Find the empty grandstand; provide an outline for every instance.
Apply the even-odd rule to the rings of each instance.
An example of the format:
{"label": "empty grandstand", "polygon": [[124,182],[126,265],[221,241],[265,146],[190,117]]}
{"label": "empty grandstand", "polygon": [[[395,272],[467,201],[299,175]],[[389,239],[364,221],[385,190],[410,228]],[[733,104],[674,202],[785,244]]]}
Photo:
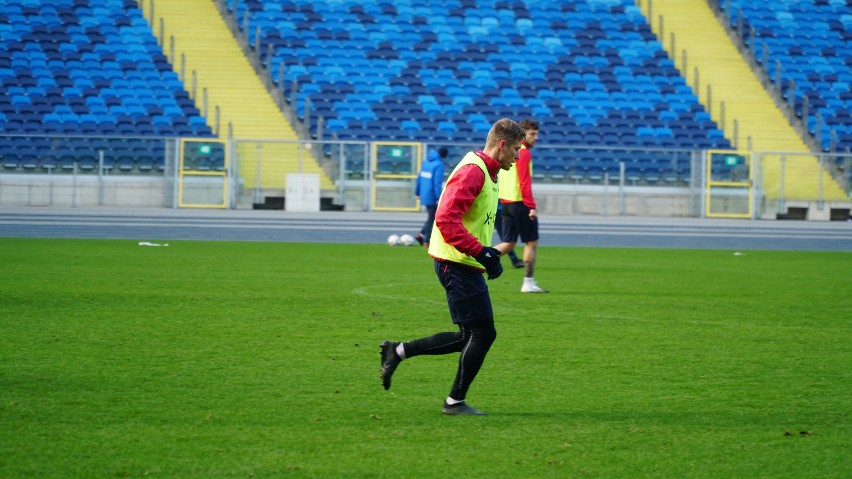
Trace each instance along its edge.
{"label": "empty grandstand", "polygon": [[[649,187],[663,198],[686,197],[691,206],[668,213],[696,215],[706,176],[705,150],[746,152],[756,176],[747,193],[776,202],[764,209],[783,208],[786,200],[814,203],[848,201],[850,128],[848,86],[850,7],[844,1],[782,2],[769,6],[759,1],[567,0],[546,3],[512,0],[378,1],[236,0],[180,2],[117,0],[9,0],[0,7],[0,82],[0,150],[3,179],[18,183],[47,175],[58,181],[62,174],[161,178],[162,205],[178,205],[174,196],[185,175],[217,172],[235,187],[224,203],[233,208],[284,194],[285,178],[298,171],[318,174],[324,194],[338,204],[370,208],[358,195],[370,195],[374,174],[396,175],[399,170],[380,170],[370,143],[396,142],[469,148],[483,141],[489,123],[499,117],[535,117],[542,123],[542,146],[537,148],[534,177],[556,197],[570,198],[579,188]],[[225,158],[188,158],[180,138],[219,142],[212,151],[227,151]],[[794,45],[793,38],[809,38],[809,45]],[[790,153],[782,159],[768,156],[769,151]],[[15,202],[13,189],[0,202]],[[555,212],[586,212],[555,207]]]}

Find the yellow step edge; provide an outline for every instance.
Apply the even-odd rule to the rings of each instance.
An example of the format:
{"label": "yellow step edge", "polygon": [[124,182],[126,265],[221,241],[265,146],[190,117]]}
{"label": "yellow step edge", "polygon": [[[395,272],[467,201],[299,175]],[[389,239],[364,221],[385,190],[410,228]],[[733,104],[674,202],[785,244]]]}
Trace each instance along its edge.
{"label": "yellow step edge", "polygon": [[[185,57],[185,74],[182,80],[188,91],[191,87],[191,71],[196,70],[196,105],[201,108],[202,91],[207,88],[208,123],[215,121],[212,111],[215,105],[220,107],[220,128],[225,129],[229,122],[233,124],[235,137],[241,139],[295,140],[299,137],[277,106],[272,96],[261,81],[226,25],[213,1],[156,2],[154,12],[156,19],[149,18],[150,8],[142,9],[146,18],[154,27],[155,34],[159,34],[159,19],[163,17],[165,36],[174,37],[174,58],[169,59],[178,71],[180,67],[178,58]],[[274,163],[263,165],[260,182],[263,188],[283,189],[284,173],[292,173],[297,150],[295,145],[268,145],[264,148],[272,155],[278,155]],[[334,189],[334,185],[313,158],[302,154],[302,171],[320,173],[322,189]],[[237,151],[247,155],[246,161],[241,161],[241,176],[254,184],[257,167],[251,163],[251,152],[238,145]],[[171,55],[171,48],[164,47],[164,54]]]}
{"label": "yellow step edge", "polygon": [[[791,153],[811,153],[805,142],[791,125],[737,50],[705,0],[653,0],[653,18],[648,19],[653,30],[690,85],[695,89],[695,67],[699,70],[699,87],[695,93],[727,135],[732,135],[735,119],[738,125],[740,149],[745,149],[750,136],[755,151],[787,151]],[[796,170],[801,174],[785,175],[784,188],[786,197],[817,198],[818,192],[813,186],[822,171],[816,157],[806,155]],[[824,181],[824,199],[829,200],[849,200],[835,181]],[[765,184],[780,184],[780,169],[770,159],[764,171]],[[647,18],[649,1],[640,1],[640,7]],[[713,103],[708,107],[707,85],[711,85]],[[720,113],[720,103],[725,101],[725,117],[723,125]],[[687,69],[683,68],[683,50],[687,51]],[[664,36],[660,31],[659,16],[663,16]],[[671,37],[674,33],[676,51],[671,51]],[[778,191],[766,191],[769,197]]]}

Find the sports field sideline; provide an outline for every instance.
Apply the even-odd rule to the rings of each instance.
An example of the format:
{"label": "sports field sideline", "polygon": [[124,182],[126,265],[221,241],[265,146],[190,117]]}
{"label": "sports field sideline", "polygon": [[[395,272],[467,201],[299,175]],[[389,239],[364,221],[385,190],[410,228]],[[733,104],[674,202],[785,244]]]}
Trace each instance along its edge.
{"label": "sports field sideline", "polygon": [[[425,213],[371,212],[339,212],[297,213],[261,210],[144,209],[7,207],[0,209],[0,237],[66,238],[162,240],[203,240],[295,242],[383,243],[389,234],[417,233],[425,217]],[[802,251],[852,251],[852,223],[839,222],[743,220],[614,216],[541,216],[542,246],[646,247],[659,248],[778,250]]]}

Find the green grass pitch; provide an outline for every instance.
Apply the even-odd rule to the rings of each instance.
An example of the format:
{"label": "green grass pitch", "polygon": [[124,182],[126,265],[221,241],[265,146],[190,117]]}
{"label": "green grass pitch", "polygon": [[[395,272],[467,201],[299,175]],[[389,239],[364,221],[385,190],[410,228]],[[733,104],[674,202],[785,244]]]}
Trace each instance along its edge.
{"label": "green grass pitch", "polygon": [[536,278],[552,294],[520,295],[521,271],[509,269],[490,285],[499,336],[467,398],[488,417],[445,417],[439,412],[455,372],[457,356],[419,357],[400,365],[390,392],[380,385],[378,345],[382,339],[406,340],[453,328],[429,258],[422,249],[368,245],[202,242],[178,241],[167,247],[142,247],[132,241],[0,239],[0,477],[385,478],[848,477],[852,468],[852,293],[852,253],[566,248],[541,246]]}

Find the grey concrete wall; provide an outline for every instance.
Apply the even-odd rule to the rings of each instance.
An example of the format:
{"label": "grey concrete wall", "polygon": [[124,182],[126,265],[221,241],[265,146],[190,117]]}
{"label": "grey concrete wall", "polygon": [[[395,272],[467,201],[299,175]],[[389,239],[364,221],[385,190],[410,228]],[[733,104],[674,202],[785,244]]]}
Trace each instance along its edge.
{"label": "grey concrete wall", "polygon": [[102,181],[96,176],[85,176],[57,175],[49,177],[44,175],[2,175],[0,179],[0,206],[33,206],[76,207],[93,206],[131,207],[158,207],[171,206],[166,203],[164,191],[165,181],[164,177],[104,177]]}
{"label": "grey concrete wall", "polygon": [[688,188],[662,187],[637,187],[629,186],[619,189],[618,185],[605,186],[585,186],[567,185],[563,186],[544,185],[534,188],[533,192],[540,213],[562,215],[613,215],[679,217],[699,216],[699,208]]}
{"label": "grey concrete wall", "polygon": [[[83,207],[171,208],[176,194],[170,180],[162,176],[105,176],[101,179],[93,175],[52,175],[0,174],[0,206]],[[540,184],[533,187],[541,215],[580,216],[701,217],[702,191],[685,187],[609,186]],[[764,199],[758,206],[757,217],[764,219],[775,219],[792,207],[805,208],[805,219],[819,221],[836,220],[837,215],[852,209],[852,202],[802,202],[788,201],[783,204]],[[363,182],[351,182],[336,201],[342,202],[346,211],[356,212],[368,209],[372,201],[371,190],[365,190]],[[219,203],[222,192],[220,183],[213,188],[196,189],[194,184],[184,194],[201,203]],[[409,188],[389,188],[382,195],[385,202],[398,201],[399,206],[410,206],[414,202]],[[236,209],[251,209],[255,199],[254,190],[241,190],[236,192]],[[265,191],[262,195],[282,197],[285,191]],[[324,192],[326,196],[334,192]]]}
{"label": "grey concrete wall", "polygon": [[[546,184],[534,186],[534,194],[541,215],[613,215],[679,217],[700,217],[700,194],[693,193],[687,188],[661,187],[657,188],[626,186],[623,190],[619,190],[617,185],[606,187],[601,186],[563,185]],[[365,197],[363,186],[345,189],[343,199],[346,211],[363,211],[362,205],[371,201],[370,197]],[[394,192],[400,205],[409,205],[412,199],[410,191],[400,189]],[[392,194],[386,190],[385,195]]]}

